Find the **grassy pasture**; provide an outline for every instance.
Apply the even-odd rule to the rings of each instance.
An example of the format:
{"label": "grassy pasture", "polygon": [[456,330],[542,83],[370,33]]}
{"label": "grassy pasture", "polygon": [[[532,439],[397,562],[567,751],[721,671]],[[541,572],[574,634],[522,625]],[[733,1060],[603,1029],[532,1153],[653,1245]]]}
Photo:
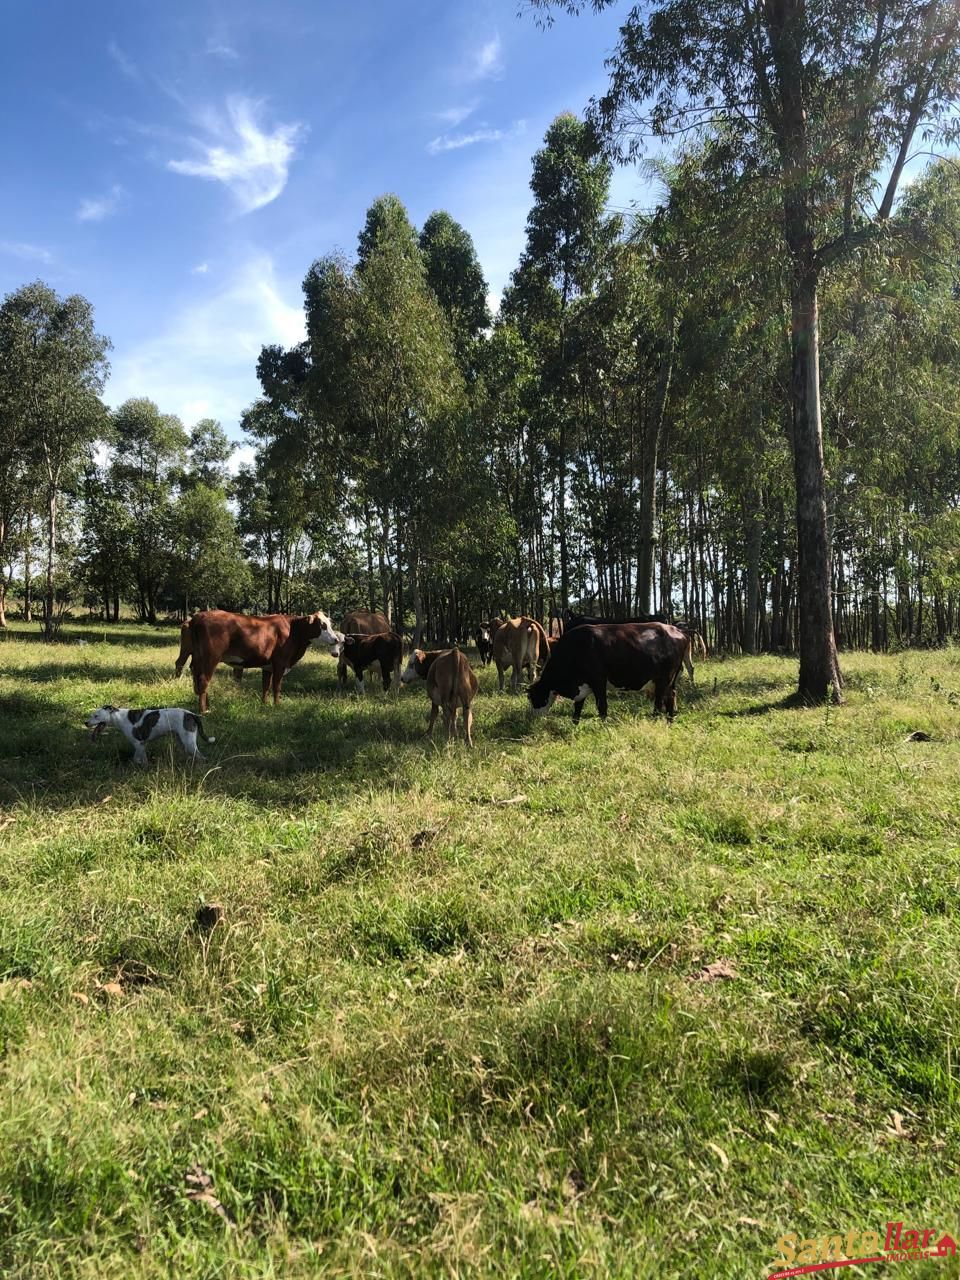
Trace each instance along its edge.
{"label": "grassy pasture", "polygon": [[[170,744],[150,746],[151,767],[137,771],[118,733],[90,744],[81,719],[100,704],[193,706],[189,679],[172,680],[177,631],[75,628],[51,648],[21,628],[0,641],[0,1275],[21,1277],[535,1276],[762,1277],[783,1231],[807,1237],[882,1226],[890,1218],[960,1236],[960,805],[960,651],[845,657],[849,702],[843,709],[785,709],[796,664],[772,657],[703,663],[672,727],[651,719],[645,698],[613,694],[608,728],[588,709],[575,731],[567,702],[531,723],[524,700],[495,694],[495,673],[482,672],[473,751],[424,743],[425,692],[340,697],[331,658],[312,653],[288,676],[282,706],[260,708],[258,674],[235,687],[226,669],[212,683],[208,765],[191,769]],[[958,1276],[953,1262],[862,1271],[862,1275]],[[209,933],[193,925],[199,901],[222,903],[226,917]],[[724,960],[735,978],[694,976]]]}

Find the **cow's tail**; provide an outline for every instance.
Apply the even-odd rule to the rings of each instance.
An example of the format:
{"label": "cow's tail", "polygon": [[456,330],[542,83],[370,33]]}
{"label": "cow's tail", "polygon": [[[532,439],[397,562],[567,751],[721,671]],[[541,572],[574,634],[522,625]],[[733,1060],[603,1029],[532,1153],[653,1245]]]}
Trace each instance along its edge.
{"label": "cow's tail", "polygon": [[202,718],[203,717],[197,716],[198,726],[198,733],[202,740],[207,743],[214,743],[216,740],[215,736],[208,736],[205,730]]}

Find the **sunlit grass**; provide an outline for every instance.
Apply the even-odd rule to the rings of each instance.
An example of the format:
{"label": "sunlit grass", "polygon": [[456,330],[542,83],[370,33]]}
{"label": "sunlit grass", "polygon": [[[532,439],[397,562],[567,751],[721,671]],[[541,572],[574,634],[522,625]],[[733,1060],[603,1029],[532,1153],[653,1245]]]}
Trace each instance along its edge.
{"label": "sunlit grass", "polygon": [[[168,742],[150,746],[150,768],[137,770],[117,733],[91,744],[81,722],[95,705],[194,705],[188,677],[172,680],[177,632],[76,628],[55,648],[19,633],[0,641],[0,1272],[33,1277],[412,1275],[762,1276],[784,1230],[812,1236],[900,1219],[958,1234],[960,1121],[958,872],[960,775],[960,652],[845,656],[849,701],[843,709],[786,710],[796,664],[776,657],[702,664],[673,727],[653,720],[645,698],[615,696],[606,728],[589,708],[576,730],[566,703],[538,722],[482,672],[473,751],[424,742],[425,693],[341,697],[331,659],[311,653],[288,677],[280,708],[260,708],[255,674],[236,689],[226,670],[213,683],[207,765],[190,768]],[[195,925],[200,902],[222,904],[225,917],[211,932]],[[737,977],[709,982],[693,976],[722,959]],[[195,1165],[212,1181],[191,1200]]]}

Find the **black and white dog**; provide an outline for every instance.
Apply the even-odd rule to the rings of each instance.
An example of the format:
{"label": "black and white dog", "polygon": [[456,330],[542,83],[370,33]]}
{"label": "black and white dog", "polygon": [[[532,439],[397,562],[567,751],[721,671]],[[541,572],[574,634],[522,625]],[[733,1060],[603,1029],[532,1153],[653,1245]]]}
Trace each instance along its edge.
{"label": "black and white dog", "polygon": [[134,764],[147,765],[146,743],[170,734],[177,736],[186,754],[196,761],[204,759],[197,746],[198,735],[207,743],[215,743],[215,738],[206,736],[200,717],[194,713],[180,708],[135,709],[107,706],[94,711],[86,718],[85,725],[91,732],[91,739],[95,740],[110,726],[120,729],[134,748]]}

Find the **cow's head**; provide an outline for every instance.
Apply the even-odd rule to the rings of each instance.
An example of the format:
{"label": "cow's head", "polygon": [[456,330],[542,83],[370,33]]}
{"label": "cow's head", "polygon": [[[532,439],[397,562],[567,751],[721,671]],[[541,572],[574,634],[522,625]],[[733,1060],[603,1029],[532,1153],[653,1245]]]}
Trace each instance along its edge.
{"label": "cow's head", "polygon": [[478,630],[478,638],[483,642],[489,644],[491,641],[491,630],[489,625],[483,624]]}
{"label": "cow's head", "polygon": [[543,714],[547,712],[557,698],[557,691],[549,686],[542,676],[528,687],[527,694],[532,709],[535,714]]}
{"label": "cow's head", "polygon": [[317,611],[308,617],[307,633],[312,644],[317,647],[334,646],[343,638],[341,633],[334,630],[330,619],[323,611]]}
{"label": "cow's head", "polygon": [[414,649],[411,653],[407,664],[400,677],[402,684],[408,684],[424,676],[425,672],[425,652],[421,649]]}

